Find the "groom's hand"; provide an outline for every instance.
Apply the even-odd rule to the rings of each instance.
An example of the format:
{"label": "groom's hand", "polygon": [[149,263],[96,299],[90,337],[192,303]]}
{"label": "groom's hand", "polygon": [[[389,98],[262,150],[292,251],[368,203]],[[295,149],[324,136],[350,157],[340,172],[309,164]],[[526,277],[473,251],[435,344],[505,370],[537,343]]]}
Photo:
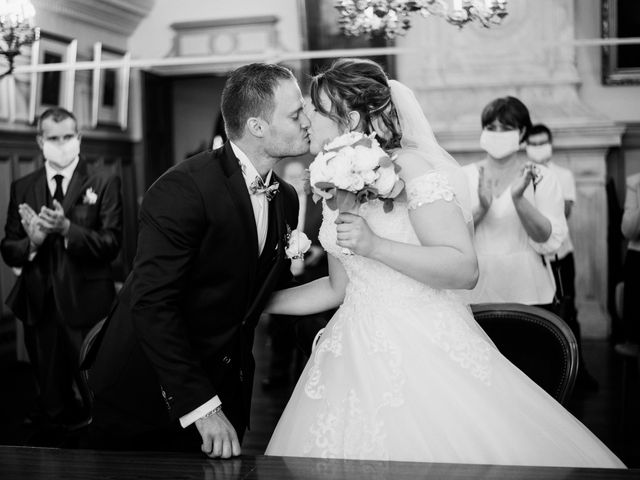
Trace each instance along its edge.
{"label": "groom's hand", "polygon": [[201,451],[211,458],[229,458],[232,456],[239,456],[241,453],[241,449],[236,432],[234,428],[221,410],[212,415],[196,420],[195,424],[202,438]]}

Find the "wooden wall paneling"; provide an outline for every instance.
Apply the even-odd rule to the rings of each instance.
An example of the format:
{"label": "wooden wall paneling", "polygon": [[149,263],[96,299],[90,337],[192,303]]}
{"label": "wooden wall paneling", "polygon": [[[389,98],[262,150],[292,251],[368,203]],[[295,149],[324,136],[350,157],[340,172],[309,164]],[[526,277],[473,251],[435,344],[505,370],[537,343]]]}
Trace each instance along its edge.
{"label": "wooden wall paneling", "polygon": [[[4,154],[0,154],[0,192],[3,192],[0,196],[0,223],[2,231],[1,237],[4,237],[4,226],[6,223],[9,201],[10,191],[10,186],[13,178],[12,155]],[[2,298],[0,298],[0,318],[4,319],[5,317],[10,315],[10,311],[4,303],[5,293],[9,292],[15,281],[15,275],[9,267],[2,261],[0,264],[0,294],[2,294]],[[2,320],[2,330],[4,330],[4,320]]]}

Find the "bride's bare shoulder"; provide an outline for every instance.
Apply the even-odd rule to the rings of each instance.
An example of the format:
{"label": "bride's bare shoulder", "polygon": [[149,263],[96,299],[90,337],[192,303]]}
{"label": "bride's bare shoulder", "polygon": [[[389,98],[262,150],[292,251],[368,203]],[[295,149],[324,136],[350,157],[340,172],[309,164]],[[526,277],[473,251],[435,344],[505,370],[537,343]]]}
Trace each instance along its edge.
{"label": "bride's bare shoulder", "polygon": [[400,149],[394,152],[395,160],[396,164],[400,167],[399,175],[405,182],[434,170],[434,168],[425,155],[418,151],[409,149]]}

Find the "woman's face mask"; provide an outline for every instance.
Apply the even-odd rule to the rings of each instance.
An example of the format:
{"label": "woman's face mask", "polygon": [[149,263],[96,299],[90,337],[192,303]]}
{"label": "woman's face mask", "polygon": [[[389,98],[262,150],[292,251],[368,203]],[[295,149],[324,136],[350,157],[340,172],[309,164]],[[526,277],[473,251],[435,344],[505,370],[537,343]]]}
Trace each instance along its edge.
{"label": "woman's face mask", "polygon": [[56,169],[63,169],[73,162],[79,154],[80,146],[79,138],[76,136],[62,143],[51,141],[43,141],[43,154],[46,160],[52,164]]}
{"label": "woman's face mask", "polygon": [[480,139],[480,147],[484,150],[494,159],[502,159],[518,151],[520,144],[520,131],[516,129],[504,131],[492,131],[484,129],[482,132]]}

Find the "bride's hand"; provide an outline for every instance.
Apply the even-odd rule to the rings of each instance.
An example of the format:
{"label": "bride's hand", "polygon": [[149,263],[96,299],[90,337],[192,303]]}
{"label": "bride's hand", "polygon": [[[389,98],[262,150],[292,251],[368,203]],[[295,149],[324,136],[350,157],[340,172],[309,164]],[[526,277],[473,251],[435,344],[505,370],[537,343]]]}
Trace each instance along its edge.
{"label": "bride's hand", "polygon": [[366,257],[370,256],[376,247],[380,238],[372,232],[367,222],[360,216],[350,213],[340,213],[335,222],[337,225],[337,245],[348,249],[354,253]]}

